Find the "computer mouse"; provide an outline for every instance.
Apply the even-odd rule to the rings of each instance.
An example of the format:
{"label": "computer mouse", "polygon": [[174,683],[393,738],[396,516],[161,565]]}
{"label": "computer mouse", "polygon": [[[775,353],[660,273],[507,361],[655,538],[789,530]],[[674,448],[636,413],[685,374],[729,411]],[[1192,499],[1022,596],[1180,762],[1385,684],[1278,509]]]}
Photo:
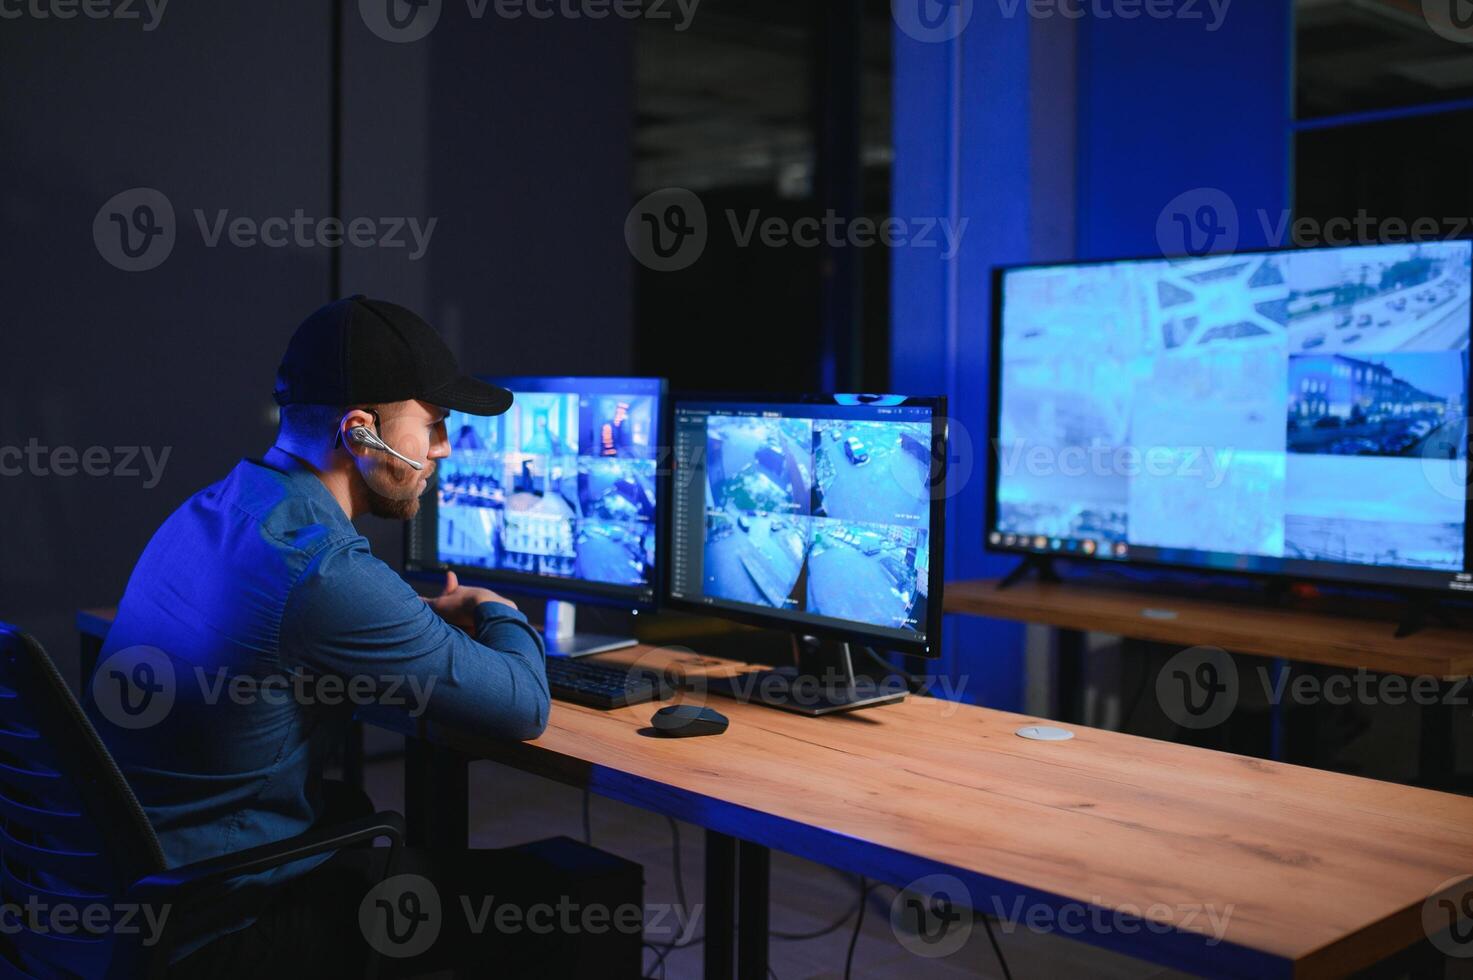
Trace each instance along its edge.
{"label": "computer mouse", "polygon": [[688,737],[720,734],[727,730],[729,722],[726,717],[711,709],[694,705],[678,704],[659,709],[652,717],[652,727],[662,735],[673,737]]}

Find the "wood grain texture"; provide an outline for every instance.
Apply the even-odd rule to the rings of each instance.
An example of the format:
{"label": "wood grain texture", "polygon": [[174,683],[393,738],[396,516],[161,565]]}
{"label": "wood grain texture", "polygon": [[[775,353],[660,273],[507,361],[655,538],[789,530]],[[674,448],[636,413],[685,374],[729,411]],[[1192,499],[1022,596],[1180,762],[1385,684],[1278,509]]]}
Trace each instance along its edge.
{"label": "wood grain texture", "polygon": [[[1473,799],[1078,726],[1071,742],[1033,742],[1015,736],[1017,728],[1044,720],[920,696],[856,713],[812,719],[702,694],[702,677],[751,669],[676,648],[635,647],[596,659],[666,670],[687,685],[679,701],[706,703],[731,718],[729,731],[713,738],[661,739],[647,727],[658,703],[607,712],[556,702],[547,731],[535,742],[509,742],[412,722],[399,713],[374,712],[369,722],[574,785],[653,811],[899,886],[934,872],[954,874],[970,889],[974,907],[1006,919],[1035,917],[1072,937],[1211,977],[1332,977],[1358,970],[1423,940],[1422,907],[1452,879],[1473,879]],[[103,627],[112,617],[99,609],[90,624]]]}
{"label": "wood grain texture", "polygon": [[[1473,799],[1082,727],[1072,742],[1033,742],[1015,736],[1016,729],[1039,719],[924,697],[852,714],[812,719],[713,697],[705,701],[731,719],[729,732],[716,738],[662,739],[649,736],[650,703],[607,713],[558,702],[546,734],[532,743],[508,743],[431,730],[433,740],[776,848],[902,885],[926,873],[953,872],[967,884],[979,909],[1008,916],[1021,898],[1023,912],[1048,916],[1067,910],[1083,921],[1090,910],[1135,912],[1137,933],[1113,926],[1076,937],[1204,974],[1230,976],[1337,976],[1421,941],[1422,903],[1449,879],[1473,874]],[[699,675],[742,668],[692,654],[641,647],[599,659],[673,665],[696,684],[682,699],[701,701]],[[1151,932],[1144,923],[1164,923],[1170,931]]]}
{"label": "wood grain texture", "polygon": [[948,612],[997,618],[1082,630],[1091,630],[1157,642],[1215,646],[1236,652],[1410,676],[1434,676],[1449,681],[1473,675],[1473,631],[1436,625],[1401,639],[1394,637],[1395,623],[1388,620],[1359,618],[1313,610],[1268,607],[1196,597],[1160,594],[1077,582],[1050,583],[1023,581],[999,592],[995,580],[947,582],[943,604]]}

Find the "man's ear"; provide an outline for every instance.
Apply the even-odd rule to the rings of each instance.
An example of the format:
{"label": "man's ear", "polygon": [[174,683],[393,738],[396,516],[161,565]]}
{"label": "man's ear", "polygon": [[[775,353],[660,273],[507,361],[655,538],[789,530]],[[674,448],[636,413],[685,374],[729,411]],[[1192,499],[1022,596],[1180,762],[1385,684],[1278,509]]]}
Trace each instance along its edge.
{"label": "man's ear", "polygon": [[345,448],[351,455],[360,456],[372,452],[369,448],[354,442],[349,438],[349,433],[353,428],[361,426],[374,431],[374,419],[371,413],[362,409],[355,408],[346,412],[339,421],[336,436],[338,444]]}

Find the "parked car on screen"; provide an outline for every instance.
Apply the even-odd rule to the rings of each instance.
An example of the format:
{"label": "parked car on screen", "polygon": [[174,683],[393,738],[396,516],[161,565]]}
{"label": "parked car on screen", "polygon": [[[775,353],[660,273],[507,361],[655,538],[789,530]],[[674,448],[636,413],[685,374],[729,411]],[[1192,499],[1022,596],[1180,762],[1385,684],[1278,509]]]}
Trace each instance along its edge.
{"label": "parked car on screen", "polygon": [[866,445],[857,437],[851,436],[845,440],[845,452],[850,462],[855,465],[862,465],[870,459]]}

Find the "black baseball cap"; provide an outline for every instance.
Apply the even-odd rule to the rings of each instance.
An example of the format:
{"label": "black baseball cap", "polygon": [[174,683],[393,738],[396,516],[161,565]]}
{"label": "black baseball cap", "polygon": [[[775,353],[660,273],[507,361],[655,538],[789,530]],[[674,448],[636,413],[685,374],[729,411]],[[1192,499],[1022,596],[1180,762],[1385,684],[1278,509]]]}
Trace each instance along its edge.
{"label": "black baseball cap", "polygon": [[455,357],[438,333],[416,313],[396,304],[356,295],[324,305],[312,314],[295,330],[279,367],[274,396],[279,405],[307,404],[340,406],[367,405],[416,399],[449,409],[480,416],[502,415],[514,402],[511,391],[461,374]]}

